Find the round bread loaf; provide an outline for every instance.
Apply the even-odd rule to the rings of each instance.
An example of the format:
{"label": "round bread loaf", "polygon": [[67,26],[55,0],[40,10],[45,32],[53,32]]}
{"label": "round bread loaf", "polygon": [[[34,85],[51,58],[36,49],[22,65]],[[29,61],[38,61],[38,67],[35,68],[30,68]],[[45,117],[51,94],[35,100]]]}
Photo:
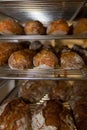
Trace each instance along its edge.
{"label": "round bread loaf", "polygon": [[0,42],[0,66],[6,65],[8,62],[8,60],[10,56],[13,52],[17,51],[23,48],[24,47],[20,44],[16,43],[12,42],[14,43],[10,42]]}
{"label": "round bread loaf", "polygon": [[61,67],[65,69],[79,69],[83,67],[84,65],[84,61],[83,60],[77,53],[73,52],[69,51],[71,52],[65,52],[61,54],[61,60],[60,58],[61,62]]}
{"label": "round bread loaf", "polygon": [[6,102],[4,105],[0,106],[0,130],[22,130],[20,129],[25,130],[30,130],[31,126],[31,117],[29,104],[27,104],[20,98],[16,98],[18,99],[14,99],[9,102]]}
{"label": "round bread loaf", "polygon": [[77,20],[74,26],[73,27],[73,33],[76,34],[87,34],[87,18],[82,18],[78,20]]}
{"label": "round bread loaf", "polygon": [[35,52],[28,49],[23,49],[25,50],[20,50],[13,53],[11,55],[8,60],[8,64],[11,69],[26,69],[34,67],[33,66],[33,57],[35,54]]}
{"label": "round bread loaf", "polygon": [[24,32],[23,28],[20,24],[19,26],[19,23],[12,19],[8,18],[9,19],[5,19],[1,21],[0,22],[0,34],[6,35],[10,35],[17,34],[17,35],[25,33]]}
{"label": "round bread loaf", "polygon": [[33,63],[35,67],[42,65],[44,65],[44,64],[50,67],[56,67],[58,64],[58,59],[55,54],[51,51],[49,50],[44,49],[42,50],[35,55],[33,59]]}
{"label": "round bread loaf", "polygon": [[36,35],[40,34],[38,35],[45,34],[46,33],[46,29],[41,22],[37,21],[28,21],[25,25],[24,29],[25,33],[25,34],[29,35],[27,34],[38,34]]}
{"label": "round bread loaf", "polygon": [[67,23],[64,19],[58,19],[60,20],[56,20],[50,23],[47,28],[47,34],[60,34],[61,35],[68,34],[69,30],[69,27]]}

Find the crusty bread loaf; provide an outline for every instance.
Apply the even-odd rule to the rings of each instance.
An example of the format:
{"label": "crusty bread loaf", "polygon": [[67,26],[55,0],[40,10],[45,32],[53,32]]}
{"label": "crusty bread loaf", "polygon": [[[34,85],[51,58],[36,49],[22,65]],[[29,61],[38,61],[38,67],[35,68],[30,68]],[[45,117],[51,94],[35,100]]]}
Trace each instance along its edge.
{"label": "crusty bread loaf", "polygon": [[73,27],[73,33],[76,34],[87,34],[87,18],[79,18],[81,19],[77,20]]}
{"label": "crusty bread loaf", "polygon": [[0,21],[0,34],[7,35],[19,34],[23,34],[24,30],[23,32],[23,28],[20,24],[19,26],[19,23],[14,20],[10,18],[6,18],[6,19]]}
{"label": "crusty bread loaf", "polygon": [[3,65],[5,65],[8,61],[9,56],[14,52],[18,50],[22,49],[23,46],[20,44],[16,43],[4,42],[0,42],[0,66]]}
{"label": "crusty bread loaf", "polygon": [[21,98],[17,98],[10,101],[11,102],[6,102],[4,105],[0,106],[0,130],[22,130],[20,129],[25,130],[32,130],[30,129],[31,127],[31,117],[29,104],[26,104]]}
{"label": "crusty bread loaf", "polygon": [[[75,44],[74,46],[73,44],[72,50],[81,56],[84,61],[85,65],[87,65],[87,48],[82,47],[83,43],[82,45],[79,45]],[[86,43],[85,44],[86,46]]]}
{"label": "crusty bread loaf", "polygon": [[61,54],[61,60],[60,58],[61,63],[61,67],[65,69],[79,69],[83,67],[84,66],[84,62],[81,56],[80,56],[76,53],[71,51],[69,52],[65,52]]}
{"label": "crusty bread loaf", "polygon": [[64,19],[61,19],[53,21],[48,25],[47,30],[47,34],[62,34],[60,35],[68,34],[69,30],[69,27],[67,23]]}
{"label": "crusty bread loaf", "polygon": [[25,50],[20,50],[15,52],[11,54],[8,60],[8,64],[11,69],[26,69],[34,67],[33,66],[33,57],[35,54],[35,52],[31,50],[27,49],[23,49]]}
{"label": "crusty bread loaf", "polygon": [[63,105],[58,100],[50,100],[46,102],[45,103],[42,107],[41,105],[41,109],[39,106],[38,110],[35,111],[32,117],[32,126],[33,130],[74,130],[74,126],[73,121],[71,117],[70,111],[67,108],[63,107]]}
{"label": "crusty bread loaf", "polygon": [[44,64],[50,67],[56,67],[58,64],[58,59],[55,54],[51,51],[49,50],[43,49],[35,55],[33,59],[33,62],[34,66],[38,67],[36,66],[44,65]]}
{"label": "crusty bread loaf", "polygon": [[51,90],[51,89],[56,87],[57,86],[57,82],[55,81],[45,80],[33,81],[27,80],[29,81],[24,82],[22,86],[20,87],[19,92],[19,96],[23,97],[22,98],[27,100],[31,102],[37,102],[42,98],[43,98],[44,95],[49,93]]}
{"label": "crusty bread loaf", "polygon": [[40,35],[41,34],[45,34],[46,33],[46,29],[40,21],[28,21],[25,25],[24,30],[26,35],[27,34],[35,34],[33,35],[38,34]]}

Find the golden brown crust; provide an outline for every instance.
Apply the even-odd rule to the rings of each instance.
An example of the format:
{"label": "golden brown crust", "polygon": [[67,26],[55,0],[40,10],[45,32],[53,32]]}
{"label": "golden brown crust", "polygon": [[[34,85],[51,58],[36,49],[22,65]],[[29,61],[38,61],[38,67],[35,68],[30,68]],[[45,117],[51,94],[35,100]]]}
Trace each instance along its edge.
{"label": "golden brown crust", "polygon": [[42,50],[34,56],[33,61],[34,66],[37,66],[45,64],[46,65],[50,67],[56,67],[58,64],[58,60],[55,54],[49,50],[44,49]]}
{"label": "golden brown crust", "polygon": [[65,69],[79,69],[83,67],[84,65],[84,61],[83,60],[77,53],[73,52],[65,52],[61,54],[61,67]]}
{"label": "golden brown crust", "polygon": [[23,48],[22,47],[20,44],[7,42],[0,42],[0,66],[5,65],[7,62],[10,55],[14,52]]}
{"label": "golden brown crust", "polygon": [[86,33],[87,35],[87,18],[83,18],[79,19],[77,22],[76,20],[76,24],[73,28],[73,33],[76,34],[85,34]]}
{"label": "golden brown crust", "polygon": [[8,102],[3,111],[1,115],[0,116],[0,129],[3,130],[17,130],[21,128],[19,127],[23,127],[23,129],[25,124],[22,124],[18,125],[17,122],[18,121],[22,119],[22,118],[26,118],[26,125],[28,129],[28,125],[30,128],[30,123],[31,117],[29,104],[25,104],[25,102],[20,98],[16,98],[18,99],[13,99],[12,101]]}
{"label": "golden brown crust", "polygon": [[46,29],[41,22],[37,21],[28,21],[25,25],[24,30],[26,35],[27,34],[45,34],[46,33]]}
{"label": "golden brown crust", "polygon": [[23,29],[15,20],[11,19],[5,19],[1,21],[0,22],[0,33],[3,34],[9,35],[12,34],[23,34]]}
{"label": "golden brown crust", "polygon": [[35,52],[31,50],[27,49],[23,49],[25,50],[20,50],[13,53],[11,55],[8,60],[9,67],[12,69],[26,69],[34,67],[33,66],[33,57],[35,54]]}
{"label": "golden brown crust", "polygon": [[67,34],[69,30],[69,27],[67,23],[64,19],[58,19],[60,20],[56,20],[52,22],[48,25],[47,32],[47,34]]}

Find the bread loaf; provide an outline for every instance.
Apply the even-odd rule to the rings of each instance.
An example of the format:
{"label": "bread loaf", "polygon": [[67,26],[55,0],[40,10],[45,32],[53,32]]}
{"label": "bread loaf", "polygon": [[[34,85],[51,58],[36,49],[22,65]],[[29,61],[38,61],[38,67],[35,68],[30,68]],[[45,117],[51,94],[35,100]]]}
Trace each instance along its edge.
{"label": "bread loaf", "polygon": [[61,67],[65,69],[80,69],[84,66],[84,62],[81,56],[80,56],[76,53],[71,51],[69,52],[63,52],[61,55],[61,60],[60,58],[61,62]]}
{"label": "bread loaf", "polygon": [[73,33],[76,34],[87,34],[87,18],[79,18],[81,19],[77,20],[73,26]]}
{"label": "bread loaf", "polygon": [[4,42],[0,42],[0,66],[7,64],[8,60],[8,59],[12,53],[18,50],[22,49],[22,48],[21,44],[16,43]]}
{"label": "bread loaf", "polygon": [[35,52],[31,50],[27,49],[23,49],[25,50],[20,50],[15,52],[11,54],[8,60],[8,64],[11,69],[22,69],[20,70],[24,69],[28,69],[33,67],[33,57],[35,54]]}
{"label": "bread loaf", "polygon": [[23,97],[22,98],[31,102],[37,102],[42,98],[43,98],[44,95],[49,93],[51,90],[51,89],[56,87],[57,86],[57,82],[55,81],[46,80],[32,81],[28,81],[30,80],[26,81],[23,85],[23,86],[20,87],[19,92],[19,96]]}
{"label": "bread loaf", "polygon": [[45,34],[46,33],[46,29],[41,22],[37,21],[28,21],[25,25],[24,29],[25,33],[25,34],[29,35],[27,34],[35,34],[33,35],[38,34],[36,35],[40,34],[38,35]]}
{"label": "bread loaf", "polygon": [[0,107],[0,130],[22,130],[20,129],[25,130],[31,130],[31,118],[30,109],[29,105],[24,102],[21,98],[16,98],[18,99],[14,99],[9,102],[8,102]]}
{"label": "bread loaf", "polygon": [[42,65],[46,65],[50,67],[54,67],[53,68],[57,66],[58,64],[58,60],[56,56],[52,51],[44,49],[43,49],[35,55],[33,59],[33,63],[35,67]]}
{"label": "bread loaf", "polygon": [[74,126],[73,121],[71,117],[70,113],[68,109],[64,107],[63,106],[58,100],[49,100],[51,101],[47,101],[42,107],[41,105],[41,109],[39,106],[38,110],[35,111],[32,117],[32,126],[33,130],[74,130]]}
{"label": "bread loaf", "polygon": [[5,19],[0,21],[0,34],[7,35],[11,35],[15,34],[13,35],[18,34],[23,34],[24,30],[23,32],[23,27],[17,22],[13,19],[11,18],[7,18]]}
{"label": "bread loaf", "polygon": [[64,19],[60,19],[58,20],[53,21],[48,25],[47,30],[47,34],[54,34],[52,35],[56,34],[65,35],[63,34],[68,34],[69,30],[69,27],[67,23]]}

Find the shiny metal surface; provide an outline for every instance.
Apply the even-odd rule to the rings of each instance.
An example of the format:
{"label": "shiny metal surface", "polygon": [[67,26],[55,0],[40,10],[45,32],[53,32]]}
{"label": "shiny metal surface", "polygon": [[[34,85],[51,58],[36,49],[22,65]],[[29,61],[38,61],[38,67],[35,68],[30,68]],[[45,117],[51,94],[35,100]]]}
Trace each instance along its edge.
{"label": "shiny metal surface", "polygon": [[74,1],[68,0],[45,0],[47,1],[41,0],[32,0],[26,1],[26,0],[24,1],[0,1],[0,12],[1,12],[7,15],[8,16],[12,17],[22,22],[25,22],[29,20],[39,20],[43,23],[46,24],[53,20],[59,19],[60,18],[64,18],[68,20],[75,18],[75,11],[77,14],[80,8],[81,8],[84,3],[84,0],[83,1],[81,0],[72,0]]}
{"label": "shiny metal surface", "polygon": [[14,87],[15,89],[15,80],[5,80],[1,83],[0,84],[0,102],[2,102],[2,101],[13,89]]}
{"label": "shiny metal surface", "polygon": [[0,40],[25,40],[23,41],[28,40],[48,40],[61,39],[87,39],[87,36],[85,35],[16,35],[8,36],[10,35],[6,36],[0,36]]}
{"label": "shiny metal surface", "polygon": [[4,67],[6,68],[3,67],[0,67],[0,78],[3,79],[29,79],[34,80],[32,79],[37,80],[41,80],[41,79],[45,80],[49,80],[47,79],[52,80],[87,80],[87,68],[85,68],[78,70],[65,70],[60,68],[56,69],[43,69],[45,68],[41,69],[42,68],[34,69],[18,70],[11,70],[11,69],[7,67],[8,68]]}

